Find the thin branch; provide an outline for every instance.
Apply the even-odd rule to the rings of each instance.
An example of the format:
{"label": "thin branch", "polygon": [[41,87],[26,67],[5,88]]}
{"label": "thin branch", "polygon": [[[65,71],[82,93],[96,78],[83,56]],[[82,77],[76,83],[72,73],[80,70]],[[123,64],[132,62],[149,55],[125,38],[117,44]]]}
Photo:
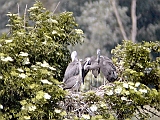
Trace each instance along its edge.
{"label": "thin branch", "polygon": [[24,30],[26,26],[25,27],[26,21],[26,15],[27,7],[27,3],[25,8],[24,15]]}
{"label": "thin branch", "polygon": [[120,30],[122,34],[124,40],[128,40],[127,36],[125,31],[121,20],[117,9],[115,0],[111,0],[111,1],[113,8],[117,21],[120,28]]}
{"label": "thin branch", "polygon": [[137,28],[137,22],[136,9],[136,1],[138,0],[132,0],[131,7],[131,11],[132,25],[131,38],[131,40],[135,43],[136,42]]}
{"label": "thin branch", "polygon": [[18,16],[20,16],[19,8],[19,4],[17,2],[18,12],[17,10],[18,14],[17,12]]}
{"label": "thin branch", "polygon": [[60,3],[60,2],[59,0],[58,4],[57,4],[55,9],[53,11],[53,15],[54,13],[58,7]]}

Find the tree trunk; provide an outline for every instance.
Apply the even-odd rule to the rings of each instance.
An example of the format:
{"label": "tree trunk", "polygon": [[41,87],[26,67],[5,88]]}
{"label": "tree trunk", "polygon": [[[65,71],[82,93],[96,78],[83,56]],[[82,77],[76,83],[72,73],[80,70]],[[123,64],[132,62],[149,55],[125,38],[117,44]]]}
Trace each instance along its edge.
{"label": "tree trunk", "polygon": [[122,34],[124,40],[128,40],[128,39],[126,34],[121,20],[117,9],[115,0],[111,0],[111,1],[113,8],[117,21],[120,28],[120,30]]}
{"label": "tree trunk", "polygon": [[131,11],[132,25],[131,38],[131,40],[135,43],[136,42],[137,28],[137,22],[136,9],[136,0],[132,0],[131,7]]}

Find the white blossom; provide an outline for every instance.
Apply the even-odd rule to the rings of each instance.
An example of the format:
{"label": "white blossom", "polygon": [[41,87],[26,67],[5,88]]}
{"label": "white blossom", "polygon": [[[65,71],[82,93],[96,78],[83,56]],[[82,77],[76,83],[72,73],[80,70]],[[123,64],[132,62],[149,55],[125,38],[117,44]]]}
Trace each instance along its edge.
{"label": "white blossom", "polygon": [[2,46],[0,43],[0,48]]}
{"label": "white blossom", "polygon": [[105,93],[109,96],[112,95],[113,95],[113,90],[110,90]]}
{"label": "white blossom", "polygon": [[126,101],[128,99],[125,97],[121,97],[121,100]]}
{"label": "white blossom", "polygon": [[43,80],[41,80],[42,83],[51,85],[53,84],[46,79]]}
{"label": "white blossom", "polygon": [[32,118],[29,116],[24,116],[24,119],[26,120],[30,120]]}
{"label": "white blossom", "polygon": [[147,93],[147,90],[145,89],[140,89],[138,90],[142,93]]}
{"label": "white blossom", "polygon": [[44,93],[44,98],[46,99],[50,99],[51,97],[48,93]]}
{"label": "white blossom", "polygon": [[122,90],[122,87],[118,86],[120,87],[118,87],[115,89],[115,93],[120,94]]}
{"label": "white blossom", "polygon": [[28,107],[29,111],[35,111],[36,107],[35,105],[31,106]]}
{"label": "white blossom", "polygon": [[128,83],[123,83],[123,87],[126,88],[130,87],[129,86]]}
{"label": "white blossom", "polygon": [[0,109],[3,109],[3,105],[0,104]]}
{"label": "white blossom", "polygon": [[56,112],[54,113],[60,113],[62,111],[58,109],[53,110]]}
{"label": "white blossom", "polygon": [[125,94],[128,95],[131,93],[128,91],[126,91]]}
{"label": "white blossom", "polygon": [[28,56],[28,53],[22,52],[21,51],[19,55],[22,56]]}
{"label": "white blossom", "polygon": [[13,59],[9,56],[7,57],[1,57],[1,60],[5,62],[9,61],[13,61]]}
{"label": "white blossom", "polygon": [[137,92],[137,88],[136,88],[131,85],[129,85],[129,88],[135,90],[133,91]]}
{"label": "white blossom", "polygon": [[42,61],[44,62],[40,65],[43,67],[49,67],[49,65],[46,61]]}
{"label": "white blossom", "polygon": [[42,44],[46,45],[47,41],[45,40],[46,41],[42,42]]}
{"label": "white blossom", "polygon": [[50,67],[48,68],[51,70],[56,70],[56,68]]}
{"label": "white blossom", "polygon": [[57,34],[57,31],[53,30],[52,33],[53,34]]}
{"label": "white blossom", "polygon": [[135,85],[135,87],[138,87],[140,84],[140,82],[136,82]]}
{"label": "white blossom", "polygon": [[23,110],[26,108],[23,106],[20,108]]}
{"label": "white blossom", "polygon": [[30,64],[29,58],[24,58],[23,61],[23,63],[21,64],[25,65]]}
{"label": "white blossom", "polygon": [[20,72],[24,72],[24,70],[20,68],[16,69]]}
{"label": "white blossom", "polygon": [[0,79],[4,78],[2,77],[4,76],[0,76]]}
{"label": "white blossom", "polygon": [[22,73],[18,75],[20,76],[18,77],[24,78],[22,79],[26,78],[26,75],[24,73]]}
{"label": "white blossom", "polygon": [[10,43],[14,40],[5,40],[6,43]]}
{"label": "white blossom", "polygon": [[39,9],[38,8],[37,6],[36,6],[31,7],[29,10]]}
{"label": "white blossom", "polygon": [[85,114],[84,114],[81,116],[85,119],[90,119],[90,116]]}
{"label": "white blossom", "polygon": [[83,34],[83,31],[80,29],[75,29],[75,32],[78,34]]}
{"label": "white blossom", "polygon": [[92,112],[97,111],[97,106],[96,105],[92,105],[90,108]]}

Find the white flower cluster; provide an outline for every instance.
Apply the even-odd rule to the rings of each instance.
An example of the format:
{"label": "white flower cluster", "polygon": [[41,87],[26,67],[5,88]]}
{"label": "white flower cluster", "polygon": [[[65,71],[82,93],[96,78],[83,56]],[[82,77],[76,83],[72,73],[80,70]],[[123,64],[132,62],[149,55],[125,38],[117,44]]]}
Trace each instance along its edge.
{"label": "white flower cluster", "polygon": [[23,63],[21,64],[25,65],[30,64],[29,58],[24,58],[23,61]]}
{"label": "white flower cluster", "polygon": [[22,52],[21,51],[19,55],[22,56],[28,56],[28,53]]}
{"label": "white flower cluster", "polygon": [[20,68],[18,68],[16,69],[20,72],[24,72],[24,70]]}
{"label": "white flower cluster", "polygon": [[115,93],[120,94],[122,90],[122,87],[118,86],[115,90]]}
{"label": "white flower cluster", "polygon": [[78,34],[83,34],[83,31],[80,29],[75,29],[75,32]]}
{"label": "white flower cluster", "polygon": [[36,106],[34,104],[33,106],[29,106],[28,109],[30,111],[35,111],[36,110]]}
{"label": "white flower cluster", "polygon": [[52,85],[52,82],[50,82],[46,79],[40,81],[43,82],[41,83]]}
{"label": "white flower cluster", "polygon": [[23,73],[22,73],[18,75],[20,76],[19,77],[23,79],[27,77],[27,75]]}
{"label": "white flower cluster", "polygon": [[90,119],[90,116],[86,114],[84,114],[81,116],[85,119]]}
{"label": "white flower cluster", "polygon": [[106,91],[106,93],[108,96],[113,95],[113,90],[110,90]]}
{"label": "white flower cluster", "polygon": [[48,67],[46,68],[50,67],[48,63],[45,61],[44,60],[42,64],[41,62],[41,66],[44,67]]}
{"label": "white flower cluster", "polygon": [[51,97],[48,93],[44,93],[44,98],[46,99],[50,99]]}
{"label": "white flower cluster", "polygon": [[92,112],[98,111],[97,110],[97,106],[96,105],[92,105],[90,108]]}
{"label": "white flower cluster", "polygon": [[24,116],[24,119],[26,120],[30,120],[32,118],[29,116]]}
{"label": "white flower cluster", "polygon": [[1,103],[0,105],[0,109],[3,109],[3,105]]}
{"label": "white flower cluster", "polygon": [[13,60],[10,56],[4,57],[2,55],[1,60],[5,62],[9,61],[13,61]]}
{"label": "white flower cluster", "polygon": [[138,90],[142,93],[146,93],[149,92],[145,89],[140,89]]}
{"label": "white flower cluster", "polygon": [[14,40],[5,40],[6,44],[9,43],[10,43]]}
{"label": "white flower cluster", "polygon": [[62,111],[58,109],[55,109],[54,112],[56,113],[60,113]]}

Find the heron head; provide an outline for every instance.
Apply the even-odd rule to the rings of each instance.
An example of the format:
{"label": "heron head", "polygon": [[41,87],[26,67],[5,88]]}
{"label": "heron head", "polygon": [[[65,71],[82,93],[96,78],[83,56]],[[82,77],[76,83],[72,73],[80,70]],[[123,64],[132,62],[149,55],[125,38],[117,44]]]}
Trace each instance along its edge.
{"label": "heron head", "polygon": [[77,57],[77,52],[75,51],[74,50],[71,54],[72,63]]}
{"label": "heron head", "polygon": [[85,59],[87,60],[86,61],[87,65],[90,65],[91,63],[91,58],[89,57]]}
{"label": "heron head", "polygon": [[97,55],[100,55],[100,49],[97,49]]}
{"label": "heron head", "polygon": [[97,49],[97,59],[99,62],[100,56],[100,49]]}

